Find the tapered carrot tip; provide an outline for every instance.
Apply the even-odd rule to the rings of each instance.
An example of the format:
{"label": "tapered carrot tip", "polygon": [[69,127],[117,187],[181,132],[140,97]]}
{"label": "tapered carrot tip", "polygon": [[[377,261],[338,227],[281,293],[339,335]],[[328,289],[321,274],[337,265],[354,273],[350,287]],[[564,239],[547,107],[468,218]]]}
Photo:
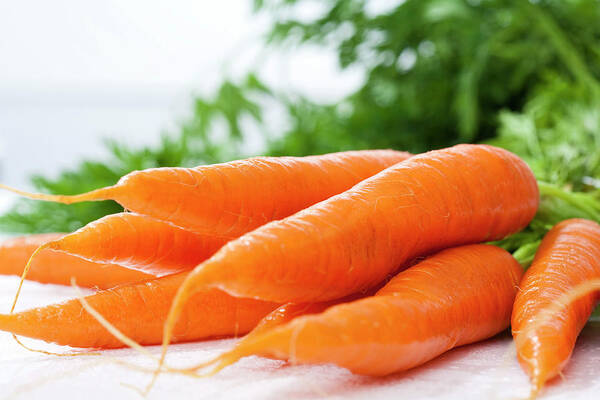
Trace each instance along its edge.
{"label": "tapered carrot tip", "polygon": [[110,200],[116,189],[118,186],[111,186],[94,190],[86,193],[75,195],[57,195],[38,193],[33,193],[14,188],[0,183],[0,189],[6,190],[24,197],[36,200],[61,203],[64,204],[70,204],[88,201],[93,201]]}
{"label": "tapered carrot tip", "polygon": [[588,220],[573,219],[560,222],[548,232],[542,241],[532,264],[520,284],[520,291],[516,297],[513,308],[512,321],[513,334],[519,362],[530,377],[533,395],[540,391],[546,382],[560,375],[564,366],[568,363],[580,332],[589,318],[597,302],[597,292],[600,287],[600,226],[596,223]]}
{"label": "tapered carrot tip", "polygon": [[[177,373],[187,375],[193,375],[194,377],[207,378],[215,375],[226,367],[235,363],[246,355],[238,354],[234,349],[207,361],[187,368],[168,368],[167,371],[173,373]],[[205,370],[205,372],[199,373],[200,370]]]}
{"label": "tapered carrot tip", "polygon": [[199,376],[206,377],[212,377],[225,368],[235,363],[241,359],[252,354],[251,352],[247,351],[249,347],[247,342],[240,346],[224,353],[212,359],[205,362],[183,370],[186,372],[196,372],[200,370],[204,370],[206,371]]}
{"label": "tapered carrot tip", "polygon": [[535,400],[538,396],[544,384],[540,379],[533,379],[531,382],[532,387],[529,395],[528,400]]}
{"label": "tapered carrot tip", "polygon": [[213,365],[214,367],[200,376],[207,377],[211,377],[215,375],[223,369],[230,365],[235,363],[244,356],[240,354],[236,354],[234,351],[230,353],[226,353],[214,360],[214,362],[207,366]]}
{"label": "tapered carrot tip", "polygon": [[[538,355],[528,360],[521,359],[520,361],[521,365],[529,377],[531,388],[529,399],[535,399],[543,389],[547,381],[555,376],[550,372],[543,370],[544,365],[557,363],[549,359],[552,355],[548,357],[544,358],[543,355]],[[534,364],[530,361],[534,359]]]}

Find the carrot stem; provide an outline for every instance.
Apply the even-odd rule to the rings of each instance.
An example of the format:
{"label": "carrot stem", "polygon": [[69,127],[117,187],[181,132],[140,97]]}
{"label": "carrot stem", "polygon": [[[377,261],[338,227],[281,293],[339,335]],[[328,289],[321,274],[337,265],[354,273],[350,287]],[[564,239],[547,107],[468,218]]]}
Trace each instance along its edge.
{"label": "carrot stem", "polygon": [[544,196],[554,197],[560,199],[584,212],[586,215],[582,216],[596,221],[600,221],[600,202],[599,202],[588,194],[571,192],[545,182],[538,181],[538,185],[541,195]]}
{"label": "carrot stem", "polygon": [[526,244],[520,247],[513,253],[513,257],[525,268],[529,266],[533,260],[536,252],[542,240],[538,240],[533,242]]}

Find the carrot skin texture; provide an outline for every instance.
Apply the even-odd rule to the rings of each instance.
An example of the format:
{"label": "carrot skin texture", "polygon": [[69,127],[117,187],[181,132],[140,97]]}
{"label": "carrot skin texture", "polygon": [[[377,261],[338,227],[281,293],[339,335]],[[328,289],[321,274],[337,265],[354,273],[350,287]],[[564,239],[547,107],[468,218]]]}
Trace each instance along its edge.
{"label": "carrot skin texture", "polygon": [[121,179],[116,185],[76,196],[62,196],[31,194],[4,187],[29,197],[66,203],[113,199],[128,210],[169,222],[194,232],[233,239],[272,220],[286,217],[304,208],[343,191],[386,168],[411,156],[409,153],[390,150],[360,150],[305,157],[260,157],[192,168],[158,168],[132,172]]}
{"label": "carrot skin texture", "polygon": [[[289,303],[282,305],[267,315],[257,324],[255,328],[251,331],[238,342],[233,349],[210,361],[188,368],[187,371],[193,371],[217,364],[217,371],[239,359],[238,353],[244,353],[256,338],[259,338],[266,333],[299,317],[314,314],[319,314],[331,307],[346,302],[350,302],[367,296],[367,294],[357,293],[341,299],[317,303],[302,303],[304,304]],[[374,290],[371,294],[375,294]]]}
{"label": "carrot skin texture", "polygon": [[277,308],[263,318],[251,332],[250,332],[242,339],[243,341],[251,339],[278,326],[282,325],[296,318],[304,315],[317,314],[322,312],[337,302],[331,301],[330,302],[312,303],[297,304],[293,303],[288,303]]}
{"label": "carrot skin texture", "polygon": [[578,336],[591,314],[600,297],[598,292],[584,296],[563,308],[547,322],[541,324],[537,323],[542,311],[578,285],[591,280],[600,278],[600,226],[592,221],[580,219],[564,220],[551,229],[543,239],[530,268],[526,272],[514,305],[512,319],[512,330],[519,361],[522,367],[530,377],[534,393],[538,392],[547,381],[558,375],[570,358]]}
{"label": "carrot skin texture", "polygon": [[257,355],[304,364],[334,363],[355,373],[373,376],[382,376],[409,369],[422,364],[455,347],[489,338],[508,327],[513,303],[523,271],[517,261],[505,250],[489,245],[468,245],[441,251],[397,275],[374,296],[332,307],[320,314],[301,317],[256,336],[222,356],[226,366],[245,356]]}
{"label": "carrot skin texture", "polygon": [[117,264],[132,269],[139,270],[159,276],[176,273],[191,269],[199,263],[214,254],[227,241],[222,238],[196,234],[160,220],[134,213],[119,213],[106,216],[89,224],[75,232],[62,237],[49,243],[48,248],[84,258],[88,261]]}
{"label": "carrot skin texture", "polygon": [[498,239],[524,228],[534,216],[539,202],[537,183],[529,167],[516,156],[502,149],[484,145],[460,145],[447,149],[434,151],[413,157],[361,182],[351,189],[284,219],[267,224],[227,244],[190,274],[186,283],[180,290],[177,301],[182,301],[195,290],[213,286],[236,296],[257,298],[278,302],[318,302],[339,298],[372,287],[397,271],[410,259],[441,249],[458,245]]}
{"label": "carrot skin texture", "polygon": [[[286,217],[306,207],[346,190],[361,180],[373,175],[387,167],[408,158],[411,154],[389,150],[364,151],[336,153],[320,156],[296,157],[260,157],[188,169],[178,168],[158,169],[130,174],[119,182],[118,200],[127,209],[154,216],[198,233],[221,235],[228,238],[236,238],[272,220]],[[162,195],[161,206],[154,208],[157,195]],[[170,190],[177,181],[176,190]],[[150,210],[147,205],[153,206]]]}
{"label": "carrot skin texture", "polygon": [[[185,277],[187,272],[157,279],[101,291],[86,297],[87,302],[123,333],[143,345],[152,345],[161,343],[164,323],[172,300],[177,289]],[[0,329],[12,333],[62,345],[84,348],[119,348],[125,346],[88,314],[76,298],[65,302],[7,315],[0,315]],[[182,317],[177,325],[174,338],[175,342],[184,342],[217,337],[238,336],[248,332],[267,314],[276,308],[279,304],[249,299],[234,298],[215,288],[205,292],[197,293],[186,306]]]}
{"label": "carrot skin texture", "polygon": [[[27,279],[43,283],[70,285],[72,276],[80,287],[107,289],[118,285],[132,283],[155,278],[156,276],[151,274],[126,268],[118,265],[92,262],[70,255],[46,249],[37,255],[30,268]],[[25,265],[35,250],[46,242],[60,239],[66,234],[60,233],[52,233],[48,234],[38,234],[8,239],[0,244],[0,274],[21,276]]]}
{"label": "carrot skin texture", "polygon": [[[299,304],[293,303],[289,303],[282,305],[274,310],[263,318],[252,331],[247,334],[242,340],[243,342],[250,340],[254,337],[293,320],[301,316],[313,314],[318,314],[333,306],[346,302],[350,302],[367,296],[367,294],[357,293],[346,297],[342,299],[338,299],[324,302],[314,303],[305,303]],[[375,294],[374,291],[370,293]]]}

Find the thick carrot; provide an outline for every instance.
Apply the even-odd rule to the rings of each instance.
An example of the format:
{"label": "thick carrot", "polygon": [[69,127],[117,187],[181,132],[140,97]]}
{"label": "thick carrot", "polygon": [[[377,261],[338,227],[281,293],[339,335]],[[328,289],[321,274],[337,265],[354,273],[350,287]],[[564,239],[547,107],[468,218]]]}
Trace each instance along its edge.
{"label": "thick carrot", "polygon": [[578,286],[594,279],[600,279],[600,226],[595,222],[579,219],[564,220],[550,230],[543,240],[535,256],[533,263],[524,276],[514,305],[512,319],[512,329],[520,364],[530,377],[532,384],[532,394],[536,395],[547,381],[558,375],[569,359],[578,335],[590,316],[600,297],[598,291],[590,292],[553,314],[551,319],[541,321],[540,317],[544,311],[560,298]]}
{"label": "thick carrot", "polygon": [[278,302],[316,302],[339,298],[374,286],[399,269],[410,259],[440,249],[462,244],[498,239],[524,228],[534,216],[539,200],[537,183],[529,167],[515,155],[502,149],[484,145],[459,145],[454,147],[418,155],[385,170],[341,194],[319,203],[283,220],[271,222],[227,244],[193,271],[179,290],[165,329],[165,340],[169,340],[169,331],[177,318],[178,311],[192,293],[212,286],[236,296],[258,298]]}
{"label": "thick carrot", "polygon": [[[28,279],[39,282],[65,285],[69,285],[73,276],[79,286],[92,288],[107,289],[122,284],[137,282],[154,278],[154,275],[112,264],[106,264],[90,262],[74,256],[49,250],[39,253],[35,260],[32,264],[28,275]],[[41,234],[12,238],[0,243],[0,275],[16,275],[21,276],[25,265],[35,250],[46,242],[56,240],[65,235],[61,233],[53,233],[49,234]]]}
{"label": "thick carrot", "polygon": [[506,150],[486,145],[458,145],[451,148],[429,152],[413,157],[361,182],[349,190],[282,220],[269,223],[227,244],[209,259],[194,269],[179,289],[166,322],[161,364],[164,360],[173,327],[185,302],[195,291],[215,287],[236,296],[255,298],[277,302],[318,302],[339,298],[374,286],[404,266],[410,259],[441,249],[458,245],[498,239],[524,228],[534,216],[539,202],[537,182],[531,170],[521,159]]}
{"label": "thick carrot", "polygon": [[[162,341],[163,327],[171,302],[179,286],[188,272],[182,273],[140,283],[132,284],[98,292],[86,297],[87,303],[100,313],[111,323],[124,334],[144,345],[158,344]],[[114,348],[123,347],[122,342],[109,333],[94,317],[85,311],[80,301],[74,299],[63,303],[51,305],[9,315],[0,315],[0,330],[20,335],[68,346],[86,348]],[[264,316],[277,307],[277,304],[258,300],[235,298],[215,289],[195,294],[186,306],[181,319],[176,327],[174,339],[177,343],[215,337],[221,337],[243,335],[252,329]]]}
{"label": "thick carrot", "polygon": [[235,238],[272,220],[288,216],[306,207],[342,192],[364,179],[388,167],[409,157],[408,153],[389,150],[368,150],[336,153],[310,157],[261,157],[193,168],[160,168],[133,172],[123,177],[115,186],[103,188],[84,194],[71,196],[32,194],[2,186],[1,187],[35,199],[71,203],[96,200],[116,200],[126,209],[163,220],[198,233]]}
{"label": "thick carrot", "polygon": [[68,253],[94,262],[111,263],[157,275],[171,274],[191,269],[200,262],[208,258],[227,241],[223,238],[193,233],[163,221],[135,213],[120,213],[109,215],[89,224],[75,232],[45,243],[42,248]]}
{"label": "thick carrot", "polygon": [[519,280],[523,272],[517,261],[505,250],[489,245],[468,245],[441,251],[397,275],[374,296],[332,307],[320,314],[301,317],[240,342],[233,350],[224,354],[216,360],[215,372],[249,355],[257,355],[304,364],[334,363],[355,373],[374,376],[381,376],[405,370],[422,364],[455,347],[485,339],[494,335],[508,327]]}

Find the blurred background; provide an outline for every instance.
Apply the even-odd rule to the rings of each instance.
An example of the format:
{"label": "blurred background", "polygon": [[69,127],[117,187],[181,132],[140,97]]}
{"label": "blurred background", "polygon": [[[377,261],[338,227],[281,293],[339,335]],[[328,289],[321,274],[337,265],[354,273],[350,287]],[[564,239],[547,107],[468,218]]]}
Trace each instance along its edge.
{"label": "blurred background", "polygon": [[[194,95],[214,93],[222,80],[238,78],[254,68],[261,72],[271,86],[297,90],[318,100],[332,100],[348,92],[361,78],[356,75],[347,79],[341,78],[334,52],[304,48],[301,55],[288,52],[267,50],[261,39],[269,26],[269,16],[252,16],[252,1],[233,0],[223,4],[204,4],[194,1],[179,1],[173,6],[157,2],[132,1],[76,2],[63,0],[47,4],[39,1],[5,2],[0,6],[0,50],[3,60],[0,66],[0,130],[2,134],[4,182],[13,185],[24,185],[32,172],[54,173],[73,164],[77,159],[106,156],[108,149],[100,144],[103,139],[114,138],[131,147],[158,144],[161,132],[176,132],[180,124],[190,116]],[[309,7],[302,7],[305,13],[315,12]]]}
{"label": "blurred background", "polygon": [[[136,0],[92,2],[26,0],[0,3],[0,182],[25,189],[64,194],[78,193],[112,184],[130,170],[154,167],[211,163],[255,155],[304,155],[363,148],[392,148],[420,152],[464,142],[490,142],[516,152],[531,165],[539,179],[584,192],[597,188],[600,164],[600,0],[326,0],[229,0],[225,2],[172,1],[168,3]],[[7,232],[71,231],[105,214],[120,211],[115,202],[90,203],[68,206],[19,200],[0,194],[0,230]]]}

